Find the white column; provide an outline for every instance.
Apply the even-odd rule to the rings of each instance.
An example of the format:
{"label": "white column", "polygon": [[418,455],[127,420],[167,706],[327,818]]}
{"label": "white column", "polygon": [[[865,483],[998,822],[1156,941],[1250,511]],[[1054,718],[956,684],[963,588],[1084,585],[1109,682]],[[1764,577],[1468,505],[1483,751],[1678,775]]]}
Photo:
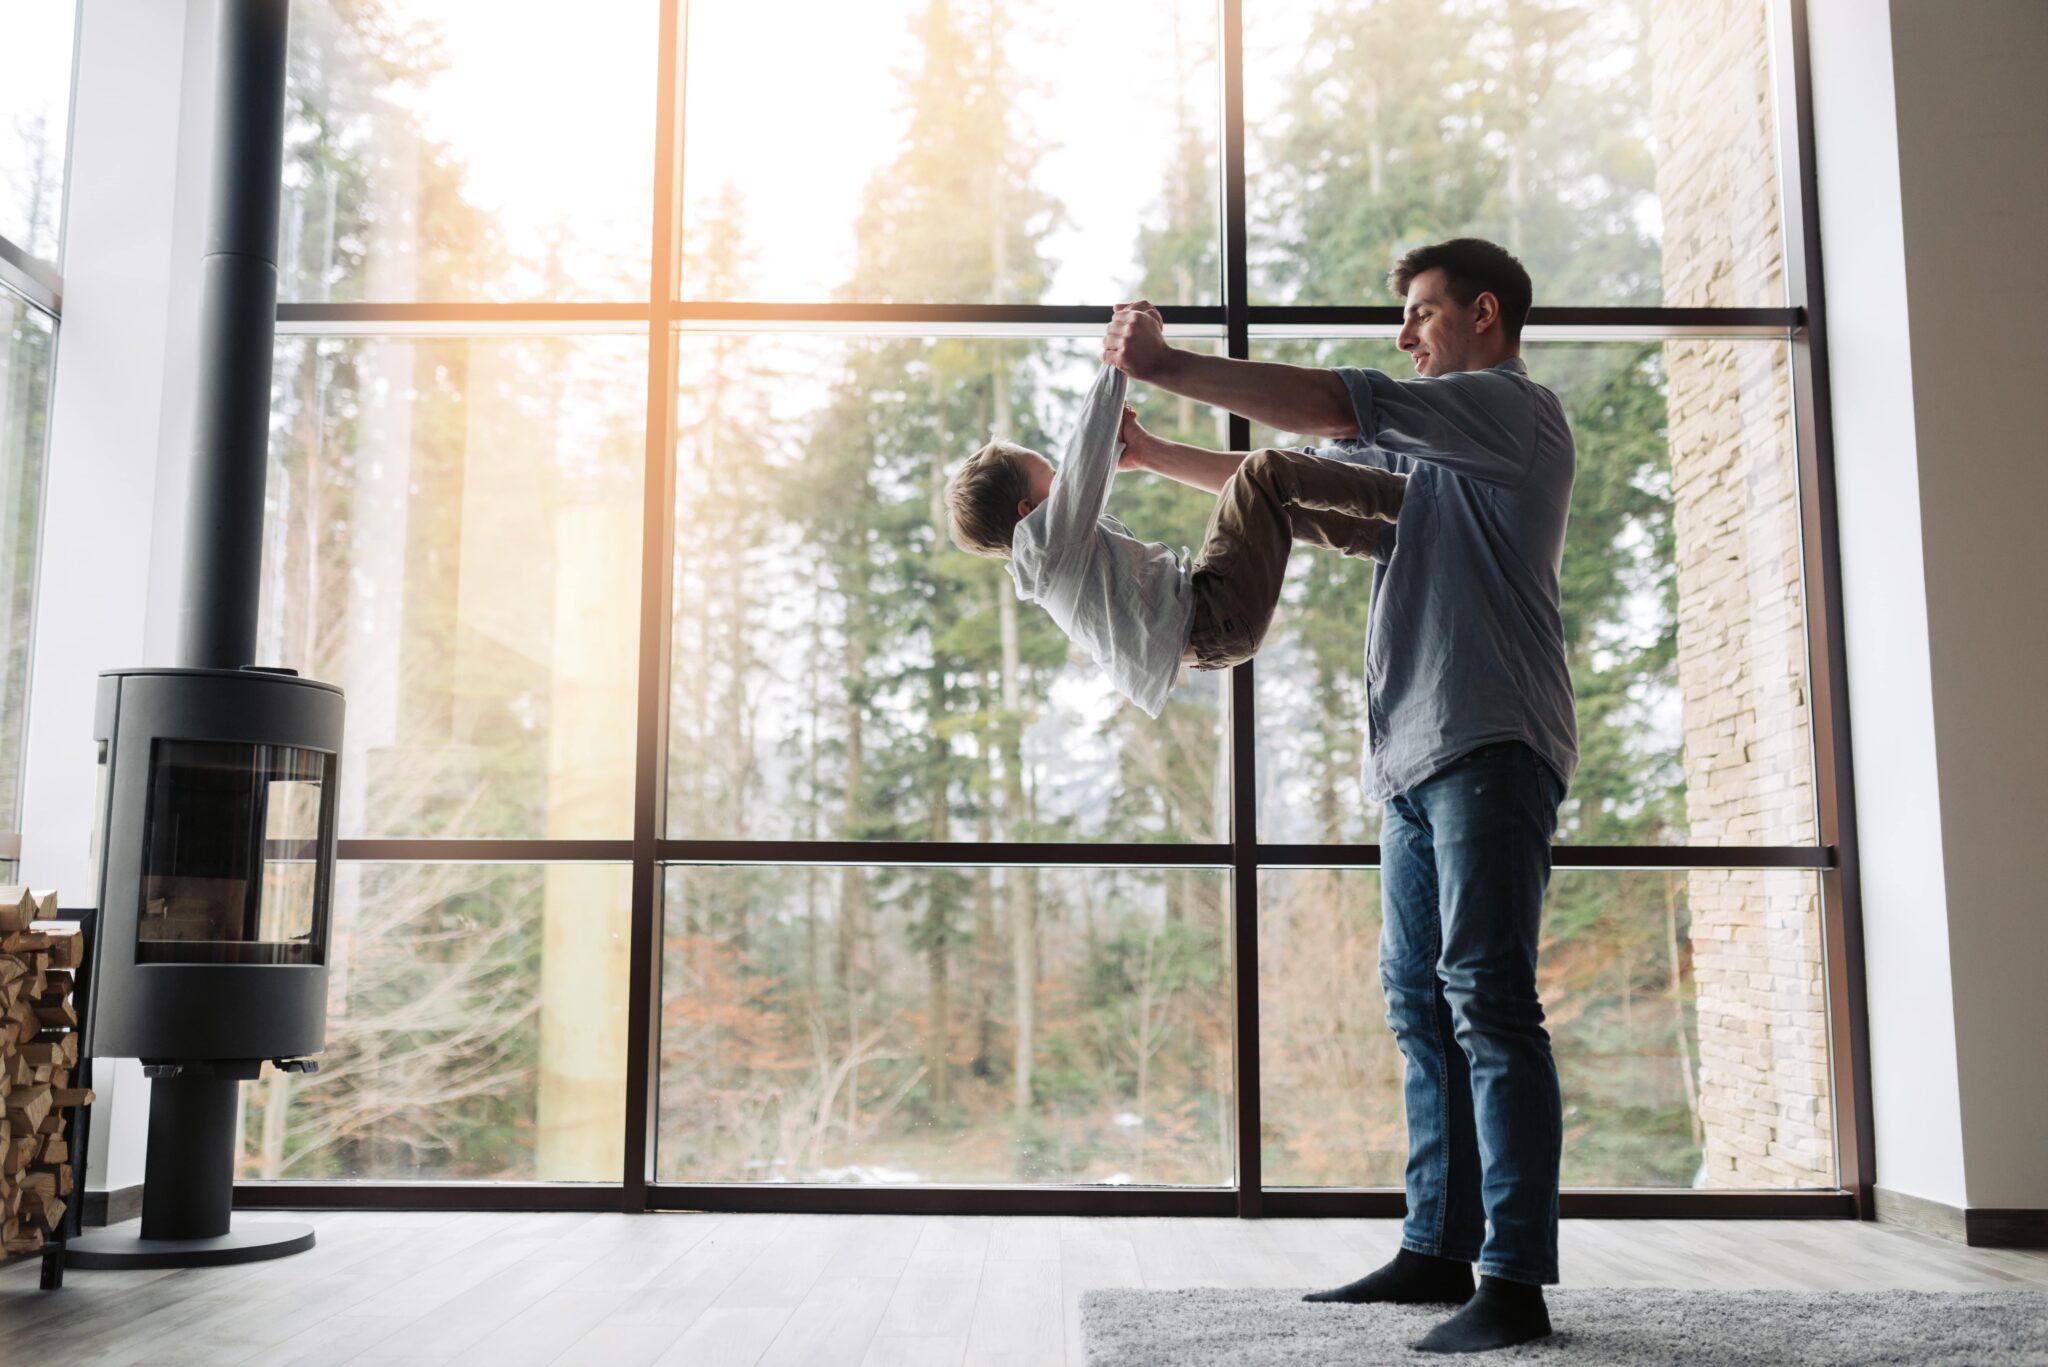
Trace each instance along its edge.
{"label": "white column", "polygon": [[2048,730],[2037,703],[2048,658],[2048,614],[2040,606],[2037,510],[2048,502],[2038,386],[2048,367],[2048,276],[2039,245],[2048,238],[2048,174],[2039,151],[2048,95],[2037,74],[2048,57],[2048,11],[2032,0],[1979,0],[1951,7],[1906,0],[1809,0],[1818,187],[1826,280],[1845,626],[1860,838],[1878,1187],[1955,1206],[2048,1208],[2048,1169],[2040,1161],[2048,1123],[2048,1002],[2038,983],[2048,947],[2038,848],[2048,825]]}
{"label": "white column", "polygon": [[2040,516],[2048,501],[2048,448],[2039,389],[2048,368],[2048,163],[2042,144],[2048,129],[2048,9],[2035,0],[1979,0],[1953,6],[1894,0],[1892,17],[1913,395],[1944,880],[1968,1207],[2048,1209],[2048,996],[2041,984],[2048,953],[2048,904],[2040,852],[2048,821],[2048,722],[2041,709],[2042,679],[2048,676],[2048,608],[2043,602]]}
{"label": "white column", "polygon": [[[33,883],[58,888],[65,906],[90,905],[97,895],[89,848],[96,782],[93,718],[96,673],[107,668],[169,662],[182,536],[197,277],[204,169],[191,166],[194,145],[204,148],[204,121],[193,138],[187,93],[207,91],[206,9],[196,3],[189,33],[187,5],[159,0],[97,0],[80,8],[64,266],[65,299],[54,386],[25,756],[22,873]],[[97,1067],[88,1187],[97,1191],[141,1182],[148,1095],[135,1062]]]}

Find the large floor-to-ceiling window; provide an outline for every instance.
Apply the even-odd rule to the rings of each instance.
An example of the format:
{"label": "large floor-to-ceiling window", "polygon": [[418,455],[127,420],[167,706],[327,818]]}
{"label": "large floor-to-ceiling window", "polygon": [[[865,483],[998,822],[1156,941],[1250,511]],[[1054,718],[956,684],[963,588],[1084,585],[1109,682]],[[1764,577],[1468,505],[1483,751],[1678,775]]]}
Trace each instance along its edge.
{"label": "large floor-to-ceiling window", "polygon": [[61,252],[75,18],[71,5],[53,3],[10,8],[0,19],[0,236],[0,882],[12,882],[20,851],[23,756],[27,725],[29,667],[52,373],[62,301]]}
{"label": "large floor-to-ceiling window", "polygon": [[[1856,1176],[1841,863],[1825,600],[1831,581],[1791,13],[1776,0],[1151,0],[902,0],[857,6],[614,0],[547,27],[453,0],[310,0],[294,5],[262,651],[348,691],[327,1066],[248,1088],[243,1175],[288,1183],[536,1183],[584,1204],[1205,1211],[1370,1210],[1395,1199],[1405,1152],[1399,1065],[1377,984],[1377,814],[1360,789],[1366,568],[1319,552],[1296,556],[1276,636],[1253,666],[1188,679],[1156,722],[1126,706],[996,566],[952,551],[934,517],[945,470],[992,434],[1055,450],[1091,375],[1111,303],[1149,297],[1180,344],[1238,356],[1403,368],[1386,271],[1407,246],[1468,233],[1508,244],[1537,282],[1527,358],[1571,414],[1580,461],[1562,584],[1584,759],[1559,830],[1542,981],[1566,1096],[1566,1185],[1646,1205],[1677,1190],[1812,1210]],[[1298,439],[1136,385],[1141,420],[1178,439],[1239,449]],[[1114,508],[1143,537],[1196,543],[1206,499],[1175,484],[1127,475]]]}

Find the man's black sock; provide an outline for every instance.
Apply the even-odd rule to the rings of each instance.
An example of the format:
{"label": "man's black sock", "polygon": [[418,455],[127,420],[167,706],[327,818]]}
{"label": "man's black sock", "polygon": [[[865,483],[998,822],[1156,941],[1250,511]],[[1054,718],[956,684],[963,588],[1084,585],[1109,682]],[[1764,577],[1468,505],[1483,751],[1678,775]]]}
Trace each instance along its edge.
{"label": "man's black sock", "polygon": [[1468,1262],[1417,1253],[1404,1247],[1398,1250],[1393,1261],[1365,1277],[1339,1288],[1304,1295],[1304,1301],[1354,1303],[1381,1302],[1404,1303],[1463,1303],[1473,1295],[1472,1271]]}
{"label": "man's black sock", "polygon": [[1467,1353],[1507,1347],[1550,1335],[1551,1327],[1541,1286],[1483,1276],[1476,1292],[1461,1309],[1410,1347],[1419,1351],[1439,1353]]}

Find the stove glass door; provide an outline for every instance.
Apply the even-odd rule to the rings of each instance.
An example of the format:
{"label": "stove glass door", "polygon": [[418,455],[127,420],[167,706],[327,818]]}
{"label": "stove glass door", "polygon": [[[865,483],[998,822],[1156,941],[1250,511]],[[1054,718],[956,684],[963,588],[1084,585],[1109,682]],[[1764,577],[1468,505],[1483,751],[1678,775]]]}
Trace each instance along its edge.
{"label": "stove glass door", "polygon": [[153,741],[145,831],[137,953],[139,963],[317,964],[323,962],[329,879],[320,854],[331,821],[332,787],[327,780],[331,755],[297,747],[159,738]]}

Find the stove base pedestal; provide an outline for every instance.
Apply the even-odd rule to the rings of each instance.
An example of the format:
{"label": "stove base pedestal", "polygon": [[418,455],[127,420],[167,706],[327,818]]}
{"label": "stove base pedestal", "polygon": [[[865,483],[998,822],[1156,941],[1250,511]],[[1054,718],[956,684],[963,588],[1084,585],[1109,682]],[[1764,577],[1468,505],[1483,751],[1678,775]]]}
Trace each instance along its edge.
{"label": "stove base pedestal", "polygon": [[230,1230],[227,1234],[211,1238],[151,1239],[136,1234],[106,1230],[82,1235],[66,1241],[65,1262],[70,1268],[111,1269],[223,1266],[280,1258],[312,1249],[316,1232],[308,1225],[260,1223]]}

